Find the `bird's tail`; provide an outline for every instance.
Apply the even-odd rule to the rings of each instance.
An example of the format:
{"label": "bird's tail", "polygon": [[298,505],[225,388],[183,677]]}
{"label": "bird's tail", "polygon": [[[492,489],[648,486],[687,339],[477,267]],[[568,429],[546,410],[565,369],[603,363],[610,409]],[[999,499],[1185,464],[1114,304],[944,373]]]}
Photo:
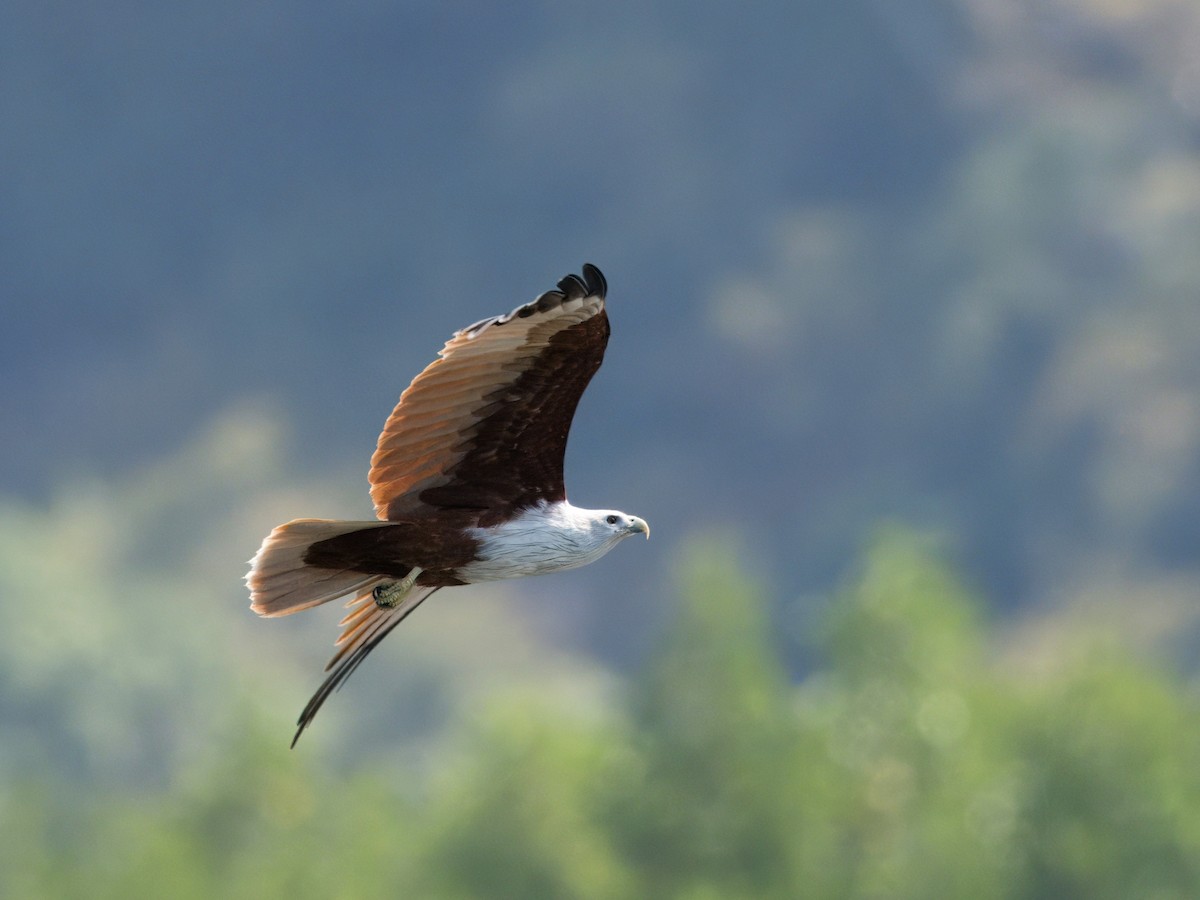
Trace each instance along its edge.
{"label": "bird's tail", "polygon": [[250,563],[251,567],[245,579],[251,595],[251,608],[261,616],[272,617],[294,613],[389,580],[385,577],[350,570],[324,568],[308,565],[304,558],[312,544],[340,535],[362,530],[388,526],[386,522],[298,519],[276,527],[266,538]]}

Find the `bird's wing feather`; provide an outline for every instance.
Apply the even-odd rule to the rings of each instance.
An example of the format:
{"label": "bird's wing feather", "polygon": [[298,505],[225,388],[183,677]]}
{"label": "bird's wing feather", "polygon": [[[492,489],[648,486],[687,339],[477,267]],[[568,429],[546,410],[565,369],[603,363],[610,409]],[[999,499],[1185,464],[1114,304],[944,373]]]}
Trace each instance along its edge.
{"label": "bird's wing feather", "polygon": [[585,264],[581,276],[569,275],[553,290],[508,314],[486,319],[456,333],[433,362],[405,390],[381,433],[370,471],[371,494],[378,518],[392,519],[433,509],[477,509],[492,517],[507,515],[542,500],[564,500],[563,463],[568,432],[579,399],[602,360],[610,329],[604,307],[606,283],[598,268]]}
{"label": "bird's wing feather", "polygon": [[437,591],[437,587],[416,587],[396,607],[380,607],[375,602],[372,589],[364,589],[345,605],[350,610],[340,623],[344,629],[336,642],[337,650],[325,667],[328,675],[311,698],[298,719],[296,732],[292,742],[292,748],[324,703],[345,681],[384,638],[427,598]]}

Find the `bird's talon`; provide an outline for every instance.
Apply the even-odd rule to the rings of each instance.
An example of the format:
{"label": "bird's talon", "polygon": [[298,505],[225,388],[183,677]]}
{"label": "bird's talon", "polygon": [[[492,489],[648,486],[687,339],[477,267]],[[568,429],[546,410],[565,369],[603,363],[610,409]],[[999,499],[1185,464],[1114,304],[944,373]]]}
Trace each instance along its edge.
{"label": "bird's talon", "polygon": [[394,608],[407,596],[416,583],[418,577],[424,570],[420,567],[412,567],[407,576],[399,581],[388,582],[378,585],[372,589],[372,596],[377,607],[389,609]]}
{"label": "bird's talon", "polygon": [[394,589],[398,583],[394,582],[377,585],[372,591],[372,597],[377,607],[382,608],[394,608],[397,603],[397,593]]}

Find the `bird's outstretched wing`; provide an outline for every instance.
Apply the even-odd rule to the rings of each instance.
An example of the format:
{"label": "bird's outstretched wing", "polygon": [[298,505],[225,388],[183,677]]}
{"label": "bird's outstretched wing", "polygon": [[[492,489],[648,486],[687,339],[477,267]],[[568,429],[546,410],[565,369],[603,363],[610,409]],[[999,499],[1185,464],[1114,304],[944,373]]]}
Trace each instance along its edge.
{"label": "bird's outstretched wing", "polygon": [[559,281],[558,288],[507,314],[486,319],[456,333],[433,362],[405,390],[380,435],[370,471],[371,495],[379,519],[393,519],[438,509],[480,510],[483,525],[540,502],[565,499],[563,464],[569,428],[580,397],[602,360],[610,331],[605,308],[606,281],[596,266],[585,264],[581,276],[570,275]]}

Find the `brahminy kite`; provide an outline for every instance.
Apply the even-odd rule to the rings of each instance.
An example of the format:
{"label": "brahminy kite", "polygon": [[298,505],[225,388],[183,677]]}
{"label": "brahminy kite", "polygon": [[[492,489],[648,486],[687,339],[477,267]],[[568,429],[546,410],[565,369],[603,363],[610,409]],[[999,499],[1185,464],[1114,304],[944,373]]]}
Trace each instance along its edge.
{"label": "brahminy kite", "polygon": [[298,519],[273,529],[254,557],[246,579],[255,613],[270,617],[286,615],[352,594],[326,677],[301,714],[292,746],[326,700],[389,633],[422,602],[440,588],[562,571],[594,562],[627,536],[650,533],[645,520],[621,511],[582,509],[568,503],[564,482],[564,456],[570,425],[581,395],[601,363],[611,330],[605,308],[606,281],[597,267],[585,263],[581,276],[568,275],[552,290],[505,315],[488,318],[458,332],[402,394],[378,439],[368,478],[378,521]]}

